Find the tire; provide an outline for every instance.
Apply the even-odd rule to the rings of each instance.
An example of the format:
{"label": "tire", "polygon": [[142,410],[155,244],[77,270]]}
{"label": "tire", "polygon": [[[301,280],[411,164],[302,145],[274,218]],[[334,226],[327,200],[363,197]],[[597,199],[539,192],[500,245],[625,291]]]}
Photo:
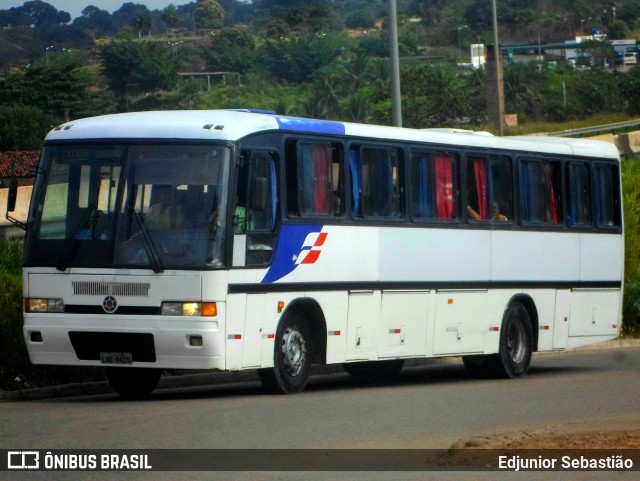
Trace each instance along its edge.
{"label": "tire", "polygon": [[393,359],[395,360],[379,361],[371,361],[348,363],[344,363],[343,367],[346,372],[355,377],[374,379],[391,379],[398,375],[398,374],[404,365],[404,359]]}
{"label": "tire", "polygon": [[156,387],[159,381],[161,373],[161,369],[141,368],[128,368],[106,367],[106,376],[113,390],[123,398],[128,399],[142,399],[147,398]]}
{"label": "tire", "polygon": [[499,349],[498,354],[484,355],[463,356],[463,362],[466,370],[472,377],[499,378],[516,378],[525,376],[530,366],[533,349],[533,337],[532,324],[527,310],[520,302],[514,302],[508,308],[504,316],[500,334]]}
{"label": "tire", "polygon": [[306,320],[297,314],[288,314],[277,329],[274,351],[274,368],[258,369],[259,376],[263,385],[268,392],[280,394],[292,394],[301,392],[307,384],[310,372],[313,349],[310,332]]}
{"label": "tire", "polygon": [[510,305],[505,314],[502,325],[500,339],[499,353],[488,357],[490,371],[495,377],[508,378],[515,378],[525,376],[529,368],[533,350],[533,334],[531,321],[527,310],[521,303],[515,302]]}

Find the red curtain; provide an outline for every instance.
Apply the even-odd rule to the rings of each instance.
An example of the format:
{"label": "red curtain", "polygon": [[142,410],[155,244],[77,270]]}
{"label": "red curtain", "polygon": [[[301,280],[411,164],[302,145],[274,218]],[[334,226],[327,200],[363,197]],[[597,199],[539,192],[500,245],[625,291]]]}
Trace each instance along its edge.
{"label": "red curtain", "polygon": [[543,169],[545,181],[549,195],[549,206],[551,222],[558,225],[559,221],[558,206],[551,174],[551,166],[548,164],[544,164]]}
{"label": "red curtain", "polygon": [[485,159],[474,159],[474,169],[476,184],[478,208],[478,213],[482,219],[487,219],[488,212],[487,211],[487,191],[486,176]]}
{"label": "red curtain", "polygon": [[313,183],[314,193],[314,211],[317,213],[328,213],[330,204],[328,185],[331,183],[329,177],[331,170],[330,150],[324,145],[314,145],[313,155],[314,167],[314,179]]}
{"label": "red curtain", "polygon": [[437,216],[441,219],[449,219],[453,218],[454,208],[453,181],[453,162],[451,157],[442,155],[435,157],[436,198]]}

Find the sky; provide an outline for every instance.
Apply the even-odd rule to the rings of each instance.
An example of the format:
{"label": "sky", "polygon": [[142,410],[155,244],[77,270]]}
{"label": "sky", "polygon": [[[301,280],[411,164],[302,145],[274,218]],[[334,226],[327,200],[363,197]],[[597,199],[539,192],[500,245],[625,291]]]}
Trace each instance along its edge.
{"label": "sky", "polygon": [[[112,13],[120,8],[123,3],[129,2],[146,5],[149,10],[163,9],[172,3],[177,6],[190,3],[194,0],[43,0],[57,9],[69,12],[72,19],[81,16],[81,11],[87,6],[92,5]],[[0,0],[0,10],[7,10],[13,7],[18,7],[24,4],[26,0]]]}

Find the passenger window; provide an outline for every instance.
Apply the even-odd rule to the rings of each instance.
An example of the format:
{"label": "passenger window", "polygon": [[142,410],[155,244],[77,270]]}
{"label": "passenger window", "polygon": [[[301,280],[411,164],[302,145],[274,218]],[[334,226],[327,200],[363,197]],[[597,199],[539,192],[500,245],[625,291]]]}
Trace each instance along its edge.
{"label": "passenger window", "polygon": [[315,216],[342,215],[343,211],[342,192],[342,175],[340,150],[330,142],[288,141],[286,148],[287,162],[286,166],[287,202],[287,210],[290,215]]}
{"label": "passenger window", "polygon": [[477,156],[470,156],[467,160],[467,215],[470,220],[483,221],[506,222],[510,221],[512,217],[512,202],[511,159],[503,156],[493,156],[489,157]]}
{"label": "passenger window", "polygon": [[613,165],[599,164],[595,166],[595,215],[596,225],[600,228],[609,228],[620,226],[619,189],[619,180],[617,167]]}
{"label": "passenger window", "polygon": [[399,149],[383,147],[367,147],[354,147],[350,150],[349,161],[352,180],[352,215],[366,217],[389,217],[400,218],[402,209],[400,190]]}
{"label": "passenger window", "polygon": [[569,162],[567,165],[567,180],[568,202],[567,222],[569,226],[590,226],[592,221],[591,214],[591,196],[589,167],[586,163],[580,162]]}
{"label": "passenger window", "polygon": [[520,197],[520,218],[525,223],[541,225],[559,225],[561,221],[561,204],[560,200],[561,186],[560,174],[561,170],[559,161],[539,159],[521,159],[520,164],[519,175]]}
{"label": "passenger window", "polygon": [[415,151],[411,153],[411,180],[410,184],[411,214],[414,219],[452,219],[456,218],[455,193],[457,189],[455,182],[455,163],[456,159],[453,154]]}

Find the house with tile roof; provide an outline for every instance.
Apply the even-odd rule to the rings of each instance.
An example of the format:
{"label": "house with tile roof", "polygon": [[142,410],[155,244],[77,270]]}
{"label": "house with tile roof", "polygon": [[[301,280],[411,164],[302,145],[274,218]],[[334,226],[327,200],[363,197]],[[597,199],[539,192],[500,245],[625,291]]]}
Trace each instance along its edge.
{"label": "house with tile roof", "polygon": [[10,179],[15,178],[18,180],[18,193],[15,211],[11,213],[11,217],[23,222],[27,219],[28,210],[36,171],[40,155],[40,151],[16,151],[14,152],[0,152],[0,238],[12,237],[22,235],[22,230],[15,226],[7,219],[6,214],[8,192]]}

